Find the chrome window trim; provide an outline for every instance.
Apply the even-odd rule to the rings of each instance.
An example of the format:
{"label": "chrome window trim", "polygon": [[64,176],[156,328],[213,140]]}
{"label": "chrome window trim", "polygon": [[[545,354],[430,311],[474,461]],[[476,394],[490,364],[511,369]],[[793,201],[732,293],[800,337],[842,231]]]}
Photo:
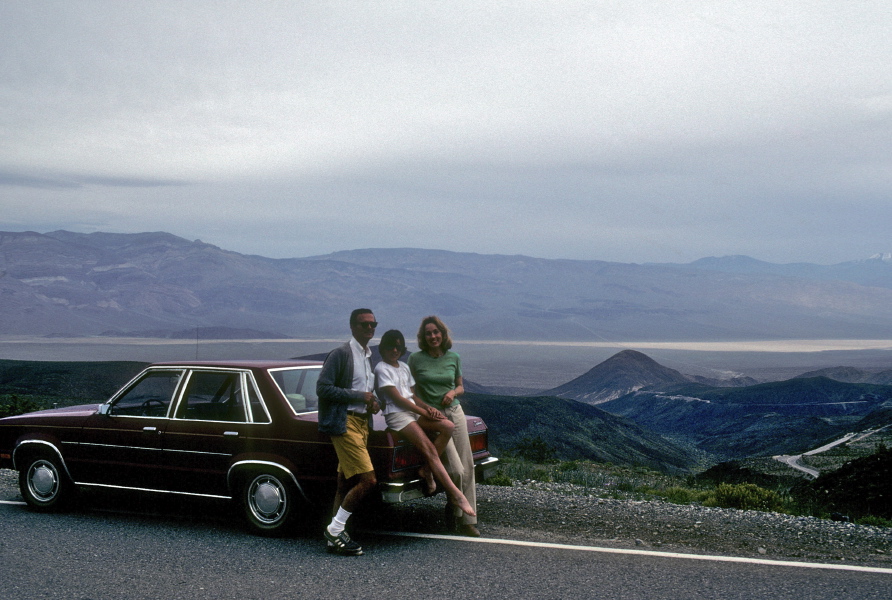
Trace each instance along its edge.
{"label": "chrome window trim", "polygon": [[264,398],[257,385],[256,379],[252,371],[249,370],[245,372],[245,391],[248,392],[252,389],[263,409],[266,420],[262,421],[255,418],[251,401],[250,392],[245,396],[246,400],[246,404],[250,418],[250,422],[254,424],[268,425],[272,424],[272,418]]}
{"label": "chrome window trim", "polygon": [[[181,385],[176,395],[176,406],[173,411],[168,411],[168,418],[180,422],[226,423],[241,424],[252,423],[250,415],[251,411],[249,398],[246,393],[247,391],[246,383],[247,375],[252,374],[249,369],[226,367],[199,367],[197,366],[185,368],[188,372]],[[230,373],[239,376],[239,385],[243,400],[243,420],[235,421],[228,421],[201,419],[194,419],[180,418],[175,416],[179,410],[181,402],[184,402],[186,389],[193,376],[197,373],[202,373],[204,372],[215,372]],[[262,396],[258,393],[258,397],[262,400]]]}
{"label": "chrome window trim", "polygon": [[[317,413],[318,409],[301,412],[297,412],[291,404],[286,395],[273,376],[271,378],[276,389],[280,394],[286,404],[295,416],[306,415]],[[279,371],[302,370],[321,370],[321,365],[295,365],[293,366],[269,368],[267,372],[271,374]]]}
{"label": "chrome window trim", "polygon": [[108,414],[109,417],[120,418],[139,418],[162,419],[170,419],[172,414],[171,409],[178,403],[178,399],[181,395],[184,379],[183,374],[189,369],[186,367],[175,367],[150,366],[145,369],[134,377],[123,386],[110,398],[104,404],[109,404],[112,408],[119,398],[130,389],[133,385],[146,376],[153,372],[160,372],[167,371],[180,373],[180,380],[177,385],[171,398],[166,415],[154,417],[149,417],[142,415],[119,415],[112,412]]}

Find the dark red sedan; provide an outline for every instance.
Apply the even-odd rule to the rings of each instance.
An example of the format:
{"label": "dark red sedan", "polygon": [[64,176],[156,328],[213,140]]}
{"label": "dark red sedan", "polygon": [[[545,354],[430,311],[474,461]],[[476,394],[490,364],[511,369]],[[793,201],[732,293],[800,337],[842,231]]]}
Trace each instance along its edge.
{"label": "dark red sedan", "polygon": [[[301,501],[329,502],[336,477],[337,458],[327,435],[318,433],[316,383],[322,363],[290,360],[283,362],[223,361],[216,362],[160,363],[148,367],[105,403],[41,411],[0,419],[0,467],[18,470],[22,496],[32,508],[46,511],[63,507],[79,487],[112,488],[233,499],[242,506],[248,523],[260,534],[282,533],[295,518]],[[383,501],[393,503],[421,497],[424,491],[416,472],[422,461],[420,454],[386,427],[378,416],[369,443]],[[479,480],[484,480],[495,471],[497,459],[489,455],[486,425],[477,417],[468,417],[468,427]]]}

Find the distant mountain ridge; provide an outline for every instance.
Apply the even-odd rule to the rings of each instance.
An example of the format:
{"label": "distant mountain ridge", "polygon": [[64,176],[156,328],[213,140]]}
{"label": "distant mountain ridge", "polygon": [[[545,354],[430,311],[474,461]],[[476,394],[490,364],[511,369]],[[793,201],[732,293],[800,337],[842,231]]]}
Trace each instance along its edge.
{"label": "distant mountain ridge", "polygon": [[[786,381],[728,386],[707,385],[695,378],[665,367],[640,352],[627,350],[614,355],[568,383],[543,393],[590,404],[609,413],[630,419],[641,426],[677,442],[683,442],[722,460],[802,452],[848,432],[892,425],[892,386],[884,382],[890,371],[872,375],[856,368],[840,367],[805,374]],[[838,377],[832,379],[820,373]]]}
{"label": "distant mountain ridge", "polygon": [[690,378],[673,369],[661,365],[643,353],[632,350],[624,350],[592,368],[587,372],[567,383],[542,393],[548,395],[571,399],[588,404],[595,405],[612,400],[651,386],[668,386],[691,382]]}
{"label": "distant mountain ridge", "polygon": [[624,350],[597,365],[584,374],[563,385],[541,392],[541,394],[566,398],[593,405],[601,404],[640,390],[651,388],[661,389],[685,384],[698,383],[706,386],[719,387],[745,386],[759,383],[753,378],[741,376],[725,380],[687,375],[658,363],[643,353],[632,350]]}
{"label": "distant mountain ridge", "polygon": [[802,378],[825,377],[837,381],[849,383],[863,383],[881,385],[892,385],[892,369],[875,372],[871,372],[853,367],[831,367],[801,374],[796,378]]}
{"label": "distant mountain ridge", "polygon": [[799,263],[777,264],[762,261],[741,255],[703,258],[687,264],[675,264],[676,267],[688,269],[702,269],[741,274],[762,274],[801,278],[819,281],[847,281],[870,287],[892,288],[892,253],[878,253],[866,259],[849,261],[833,265],[820,265],[808,263]]}
{"label": "distant mountain ridge", "polygon": [[324,338],[343,335],[346,313],[358,306],[369,306],[386,326],[412,331],[421,317],[438,313],[462,339],[535,340],[719,340],[799,338],[892,338],[892,263],[881,258],[826,267],[815,265],[772,265],[749,259],[704,259],[688,265],[644,265],[576,260],[550,260],[521,256],[489,255],[403,248],[355,250],[305,258],[277,259],[245,255],[164,233],[117,234],[58,231],[49,234],[0,232],[0,330],[3,334],[74,336],[113,335],[186,335],[190,332],[244,332],[248,335]]}

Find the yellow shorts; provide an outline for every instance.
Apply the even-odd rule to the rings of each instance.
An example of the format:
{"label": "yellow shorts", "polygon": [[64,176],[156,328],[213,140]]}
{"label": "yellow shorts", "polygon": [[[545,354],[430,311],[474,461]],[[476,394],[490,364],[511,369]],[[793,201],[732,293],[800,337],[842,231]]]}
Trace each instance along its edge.
{"label": "yellow shorts", "polygon": [[356,475],[373,471],[375,471],[367,450],[367,445],[369,432],[366,418],[347,414],[346,433],[339,435],[330,436],[339,461],[338,469],[347,480]]}

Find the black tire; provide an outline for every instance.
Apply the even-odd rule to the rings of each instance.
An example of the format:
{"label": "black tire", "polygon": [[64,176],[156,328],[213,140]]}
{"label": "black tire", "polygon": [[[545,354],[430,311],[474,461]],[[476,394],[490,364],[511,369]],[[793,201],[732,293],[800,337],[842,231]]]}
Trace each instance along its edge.
{"label": "black tire", "polygon": [[296,486],[284,474],[276,472],[255,472],[245,476],[239,493],[247,522],[254,533],[266,536],[280,536],[289,531],[299,502]]}
{"label": "black tire", "polygon": [[68,505],[73,495],[73,485],[67,476],[58,458],[45,454],[35,454],[28,457],[19,473],[19,485],[21,494],[28,505],[31,509],[46,512],[62,510]]}

